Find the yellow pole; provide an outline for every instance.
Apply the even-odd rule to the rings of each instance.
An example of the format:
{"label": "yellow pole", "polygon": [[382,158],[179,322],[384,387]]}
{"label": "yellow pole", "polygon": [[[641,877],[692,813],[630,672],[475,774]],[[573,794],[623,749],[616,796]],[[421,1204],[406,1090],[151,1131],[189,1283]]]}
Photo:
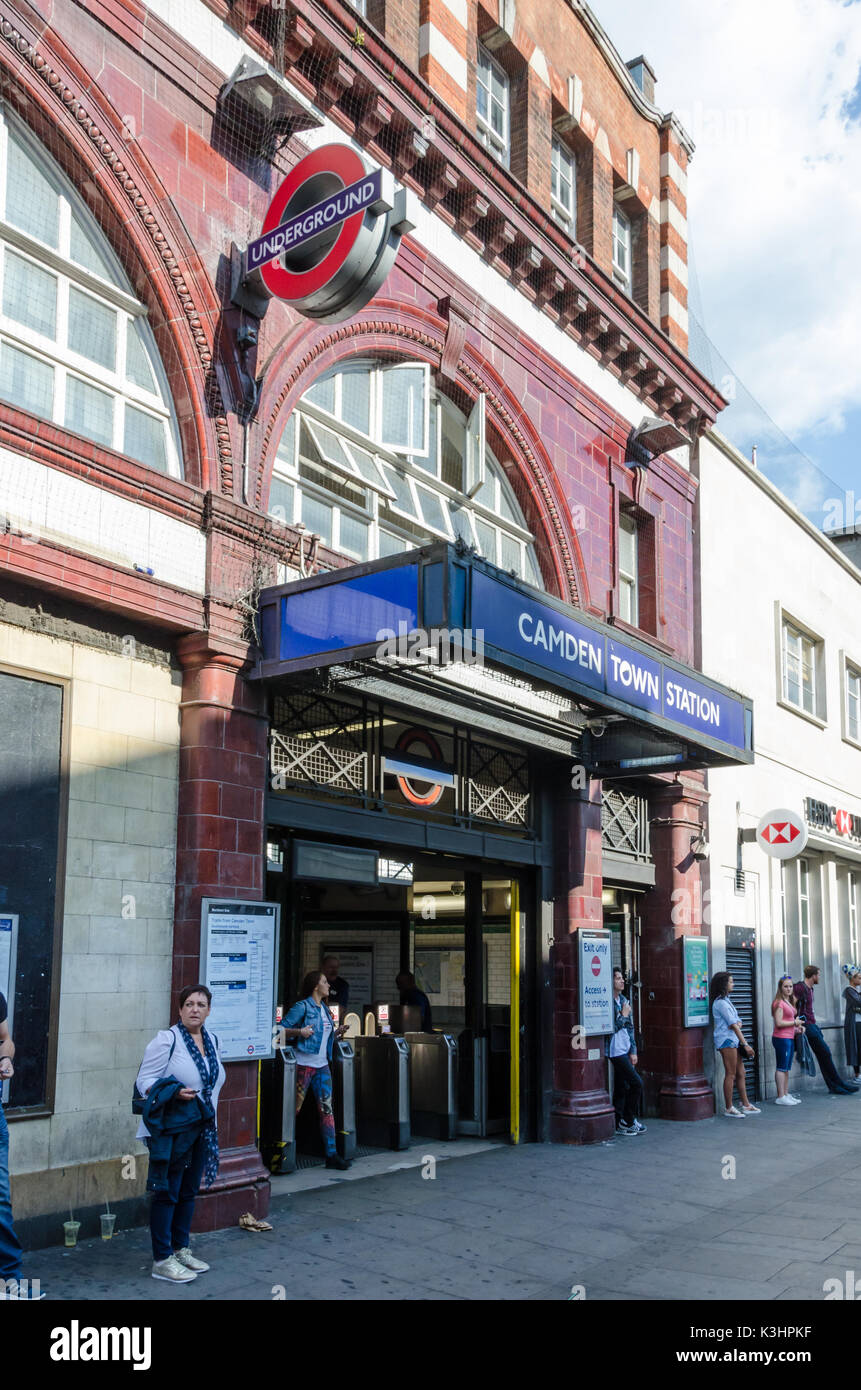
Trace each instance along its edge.
{"label": "yellow pole", "polygon": [[512,879],[511,886],[510,932],[510,1135],[511,1143],[518,1144],[520,1140],[520,933],[519,883]]}

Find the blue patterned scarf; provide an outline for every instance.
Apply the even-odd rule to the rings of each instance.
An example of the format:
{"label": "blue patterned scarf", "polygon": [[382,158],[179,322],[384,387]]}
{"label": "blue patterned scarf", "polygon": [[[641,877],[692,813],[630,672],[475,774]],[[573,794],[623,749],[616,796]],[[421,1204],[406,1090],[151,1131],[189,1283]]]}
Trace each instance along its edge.
{"label": "blue patterned scarf", "polygon": [[[195,1063],[203,1083],[202,1098],[211,1105],[212,1088],[216,1085],[219,1074],[219,1062],[212,1039],[205,1027],[201,1026],[201,1033],[204,1043],[206,1055],[205,1060],[194,1039],[183,1023],[179,1021],[177,1026],[189,1053]],[[206,1152],[204,1173],[202,1187],[209,1188],[214,1182],[217,1174],[219,1159],[219,1149],[215,1114],[203,1132],[206,1143]]]}

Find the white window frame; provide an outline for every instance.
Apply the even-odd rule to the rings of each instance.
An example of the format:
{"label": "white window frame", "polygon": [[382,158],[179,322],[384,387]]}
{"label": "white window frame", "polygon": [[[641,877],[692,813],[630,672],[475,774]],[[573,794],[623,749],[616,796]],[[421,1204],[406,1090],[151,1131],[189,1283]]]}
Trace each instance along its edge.
{"label": "white window frame", "polygon": [[861,873],[850,869],[847,875],[848,909],[849,939],[849,960],[857,963],[859,948],[858,930],[859,918],[859,907],[861,907]]}
{"label": "white window frame", "polygon": [[[573,151],[557,136],[553,136],[551,150],[551,213],[554,219],[567,233],[572,239],[576,239],[576,180],[577,162]],[[569,190],[569,202],[560,196],[561,175],[558,167],[563,160],[567,167]]]}
{"label": "white window frame", "polygon": [[[639,551],[640,529],[636,515],[628,510],[620,508],[619,517],[618,563],[619,619],[635,628],[639,626]],[[621,535],[623,530],[632,537],[633,547],[633,571],[623,569]],[[623,593],[629,595],[630,613],[627,617],[623,610]]]}
{"label": "white window frame", "polygon": [[[115,270],[117,279],[128,281],[105,236],[74,189],[37,139],[0,104],[0,171],[8,170],[9,127],[58,196],[59,249],[51,246],[6,220],[6,180],[0,174],[0,340],[52,367],[54,384],[51,422],[72,434],[81,433],[65,424],[67,378],[71,376],[113,397],[112,437],[107,446],[124,456],[125,413],[127,404],[161,422],[164,432],[166,474],[182,477],[181,456],[177,426],[164,370],[146,319],[146,307],[121,287],[72,260],[69,251],[73,211],[107,265]],[[3,288],[7,251],[54,275],[57,282],[56,332],[53,339],[3,313]],[[116,357],[113,371],[68,347],[69,301],[74,287],[116,314]],[[154,393],[126,378],[127,336],[132,326],[142,329],[146,355],[158,390]]]}
{"label": "white window frame", "polygon": [[[778,703],[786,709],[823,727],[826,721],[825,684],[825,649],[823,640],[793,616],[782,609],[778,603]],[[798,680],[790,681],[790,662],[798,662]],[[807,690],[812,692],[812,709],[808,709],[803,701]],[[799,688],[799,702],[791,697],[790,688],[793,683]],[[805,666],[810,670],[810,681],[807,685],[804,680]]]}
{"label": "white window frame", "polygon": [[[851,660],[845,653],[841,652],[842,698],[843,726],[843,739],[854,746],[861,747],[861,666]],[[853,706],[854,706],[855,731],[852,730]],[[853,693],[853,682],[858,689]]]}
{"label": "white window frame", "polygon": [[[442,416],[449,402],[436,392],[431,406],[439,410],[435,472],[410,457],[385,450],[379,440],[360,432],[318,405],[303,398],[292,413],[292,453],[286,446],[291,421],[286,422],[273,467],[273,478],[294,485],[292,518],[277,515],[276,520],[295,525],[301,520],[303,501],[307,496],[333,509],[333,545],[340,533],[340,517],[349,515],[370,525],[368,559],[377,559],[383,553],[380,538],[383,532],[407,550],[439,536],[452,542],[457,536],[452,515],[455,508],[466,516],[468,536],[482,554],[475,522],[481,520],[493,537],[493,553],[485,556],[494,563],[501,562],[503,539],[515,546],[519,555],[518,574],[540,588],[540,572],[534,552],[532,534],[520,519],[519,507],[501,468],[486,445],[485,397],[479,396],[467,422],[452,405],[449,409],[464,430],[464,467],[460,487],[454,487],[441,476]],[[364,504],[340,496],[301,474],[300,452],[303,424],[333,479],[348,481],[363,491]],[[335,432],[346,459],[350,459],[358,447],[371,455],[385,483],[377,489],[322,448],[316,434],[320,425]],[[421,503],[424,493],[432,494],[441,504],[444,526],[426,516]],[[396,471],[415,511],[411,514],[399,506],[389,476]],[[381,433],[380,394],[372,380],[372,429]],[[468,472],[483,495],[480,500],[465,491],[470,449],[474,453]],[[390,365],[366,360],[363,364],[371,375]],[[424,539],[399,527],[399,516],[424,534]],[[340,409],[340,388],[336,385],[334,395],[335,409]],[[475,431],[472,445],[467,444],[470,427]],[[426,379],[428,392],[432,390],[429,374]]]}
{"label": "white window frame", "polygon": [[[478,137],[483,145],[508,169],[510,162],[511,92],[510,77],[483,45],[479,44],[476,68],[476,121]],[[494,130],[490,114],[495,104],[502,112],[504,130],[502,134]],[[479,88],[486,93],[488,117],[480,113],[478,96]],[[504,101],[494,96],[492,79],[495,75],[504,94]]]}
{"label": "white window frame", "polygon": [[[614,201],[612,228],[612,266],[614,279],[630,296],[632,289],[632,225],[631,220],[618,204]],[[616,248],[623,244],[626,254],[626,262],[619,261]]]}

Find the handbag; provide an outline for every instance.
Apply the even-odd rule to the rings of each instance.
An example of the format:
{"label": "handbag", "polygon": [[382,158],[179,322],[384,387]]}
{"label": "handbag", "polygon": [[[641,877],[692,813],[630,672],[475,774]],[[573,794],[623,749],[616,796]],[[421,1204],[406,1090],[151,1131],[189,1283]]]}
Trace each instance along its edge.
{"label": "handbag", "polygon": [[[135,1080],[133,1084],[132,1099],[132,1113],[139,1116],[143,1114],[146,1101],[145,1097],[141,1096]],[[167,1061],[170,1062],[175,1048],[177,1039],[174,1032]]]}

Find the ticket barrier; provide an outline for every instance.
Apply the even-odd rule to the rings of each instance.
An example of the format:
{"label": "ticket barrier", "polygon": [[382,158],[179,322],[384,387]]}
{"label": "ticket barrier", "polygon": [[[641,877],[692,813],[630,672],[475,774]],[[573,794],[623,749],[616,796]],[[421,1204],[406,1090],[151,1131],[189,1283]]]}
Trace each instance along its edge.
{"label": "ticket barrier", "polygon": [[384,1034],[379,1036],[363,1036],[355,1038],[356,1110],[358,1143],[372,1147],[387,1147],[397,1150],[408,1148],[410,1140],[410,1106],[409,1045],[402,1036]]}
{"label": "ticket barrier", "polygon": [[457,1070],[457,1044],[454,1038],[448,1035],[433,1033],[410,1032],[404,1035],[409,1045],[409,1064],[411,1101],[410,1124],[412,1133],[436,1139],[454,1140],[457,1131],[458,1085]]}
{"label": "ticket barrier", "polygon": [[260,1149],[262,1161],[272,1174],[292,1173],[296,1167],[296,1055],[292,1046],[276,1048],[274,1059],[262,1061],[260,1081],[261,1121]]}

